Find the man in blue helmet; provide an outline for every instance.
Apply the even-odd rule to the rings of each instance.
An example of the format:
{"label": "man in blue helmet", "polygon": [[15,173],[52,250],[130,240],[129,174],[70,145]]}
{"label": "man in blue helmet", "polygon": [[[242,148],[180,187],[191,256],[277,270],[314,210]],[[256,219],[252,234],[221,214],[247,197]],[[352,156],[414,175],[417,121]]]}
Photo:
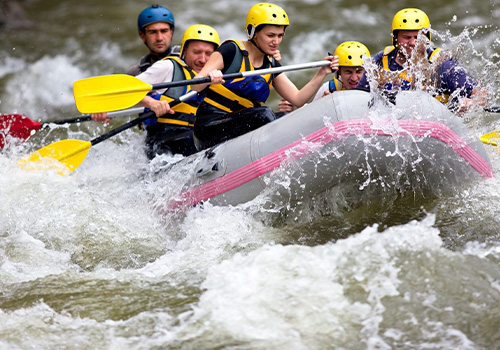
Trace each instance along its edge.
{"label": "man in blue helmet", "polygon": [[140,59],[139,63],[130,68],[127,74],[135,76],[143,72],[147,69],[155,62],[167,56],[179,56],[180,46],[170,47],[173,35],[175,26],[174,16],[170,10],[162,6],[156,4],[145,9],[138,15],[138,29],[140,38],[149,49],[149,53],[144,56]]}
{"label": "man in blue helmet", "polygon": [[[140,38],[149,49],[149,53],[142,57],[138,63],[130,68],[127,72],[128,75],[136,76],[144,72],[154,63],[168,56],[174,56],[178,57],[180,54],[180,46],[170,47],[173,35],[175,26],[174,16],[170,10],[162,6],[155,4],[145,9],[139,14],[137,23]],[[92,120],[108,123],[112,120],[107,117],[107,113],[93,113],[91,116]]]}

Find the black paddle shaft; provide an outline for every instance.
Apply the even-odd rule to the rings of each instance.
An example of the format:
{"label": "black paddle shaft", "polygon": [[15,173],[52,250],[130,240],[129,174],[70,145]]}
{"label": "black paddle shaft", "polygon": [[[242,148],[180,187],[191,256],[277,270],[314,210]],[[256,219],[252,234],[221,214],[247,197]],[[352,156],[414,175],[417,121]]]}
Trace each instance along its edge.
{"label": "black paddle shaft", "polygon": [[[121,132],[133,127],[133,126],[137,125],[150,118],[156,117],[156,113],[154,111],[150,110],[137,118],[130,121],[90,141],[91,145],[93,146]],[[197,94],[193,91],[189,93],[182,96],[177,100],[174,101],[169,104],[171,108],[182,102],[187,100],[191,98]]]}
{"label": "black paddle shaft", "polygon": [[[42,126],[46,126],[50,124],[62,125],[67,124],[83,122],[92,121],[91,114],[83,114],[80,116],[66,119],[53,121],[42,123]],[[107,117],[128,113],[126,114],[142,113],[144,110],[144,108],[137,108],[135,109],[131,109],[127,110],[110,112]]]}
{"label": "black paddle shaft", "polygon": [[141,116],[126,123],[90,141],[91,145],[93,146],[99,143],[112,137],[121,132],[141,123],[147,119],[157,116],[156,115],[154,111],[149,111]]}
{"label": "black paddle shaft", "polygon": [[76,123],[90,121],[92,120],[90,115],[82,115],[82,116],[69,119],[59,120],[42,123],[42,125],[50,124],[54,124],[61,125],[71,123]]}
{"label": "black paddle shaft", "polygon": [[496,113],[500,113],[500,106],[494,106],[485,108],[483,109],[487,112]]}

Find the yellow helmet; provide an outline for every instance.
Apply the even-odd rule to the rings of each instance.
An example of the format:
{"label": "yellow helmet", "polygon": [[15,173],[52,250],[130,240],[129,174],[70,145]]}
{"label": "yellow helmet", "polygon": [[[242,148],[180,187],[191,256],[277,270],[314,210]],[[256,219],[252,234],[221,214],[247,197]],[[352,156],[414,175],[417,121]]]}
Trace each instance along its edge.
{"label": "yellow helmet", "polygon": [[180,57],[183,57],[183,53],[186,43],[191,40],[196,40],[208,42],[215,44],[215,49],[220,45],[220,41],[219,36],[216,30],[210,26],[202,24],[197,24],[191,26],[187,28],[182,37],[181,44]]}
{"label": "yellow helmet", "polygon": [[253,6],[249,11],[246,18],[245,30],[249,39],[252,39],[254,37],[256,28],[260,25],[271,24],[269,25],[285,26],[285,27],[289,25],[289,20],[287,15],[285,11],[279,6],[274,4],[268,3],[260,3]]}
{"label": "yellow helmet", "polygon": [[428,29],[430,28],[430,22],[428,17],[425,12],[419,9],[415,8],[407,8],[399,11],[394,17],[392,23],[392,27],[393,45],[396,45],[396,31],[401,30],[420,30],[426,28],[427,30],[426,34],[430,41],[430,33]]}
{"label": "yellow helmet", "polygon": [[336,49],[334,55],[339,57],[339,66],[348,66],[352,67],[361,66],[363,63],[363,55],[370,56],[370,53],[366,46],[359,42],[353,41],[348,41],[340,44]]}

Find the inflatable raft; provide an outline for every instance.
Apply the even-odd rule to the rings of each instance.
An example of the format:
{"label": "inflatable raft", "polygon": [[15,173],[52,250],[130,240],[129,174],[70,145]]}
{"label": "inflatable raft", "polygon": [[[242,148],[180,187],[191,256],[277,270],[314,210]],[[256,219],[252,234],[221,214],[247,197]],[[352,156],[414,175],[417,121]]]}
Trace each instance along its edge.
{"label": "inflatable raft", "polygon": [[392,103],[374,100],[374,96],[364,91],[352,90],[338,92],[324,97],[256,130],[186,158],[170,166],[168,172],[177,167],[183,176],[182,187],[169,195],[166,209],[170,211],[208,201],[215,205],[235,205],[247,202],[264,193],[270,201],[286,196],[289,203],[300,202],[337,186],[349,184],[358,191],[393,189],[401,193],[428,192],[439,195],[473,179],[493,177],[493,173],[483,145],[477,137],[470,132],[459,117],[453,114],[444,106],[426,92],[400,92]]}

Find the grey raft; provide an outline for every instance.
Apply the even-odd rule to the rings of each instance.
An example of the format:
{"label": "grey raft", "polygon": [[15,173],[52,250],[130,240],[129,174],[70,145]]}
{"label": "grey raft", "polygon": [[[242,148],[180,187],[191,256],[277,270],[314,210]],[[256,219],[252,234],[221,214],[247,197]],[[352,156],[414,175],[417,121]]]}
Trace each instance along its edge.
{"label": "grey raft", "polygon": [[475,179],[492,177],[493,173],[484,146],[457,115],[453,114],[441,103],[425,92],[399,92],[392,102],[363,91],[351,90],[337,92],[324,97],[256,130],[181,160],[168,168],[169,176],[156,176],[157,181],[175,181],[176,185],[170,187],[164,211],[178,210],[208,201],[215,205],[235,205],[247,202],[261,195],[267,201],[285,200],[291,205],[298,203],[340,186],[347,187],[359,192],[368,191],[380,196],[389,189],[402,194],[419,192],[426,194],[441,195]]}

